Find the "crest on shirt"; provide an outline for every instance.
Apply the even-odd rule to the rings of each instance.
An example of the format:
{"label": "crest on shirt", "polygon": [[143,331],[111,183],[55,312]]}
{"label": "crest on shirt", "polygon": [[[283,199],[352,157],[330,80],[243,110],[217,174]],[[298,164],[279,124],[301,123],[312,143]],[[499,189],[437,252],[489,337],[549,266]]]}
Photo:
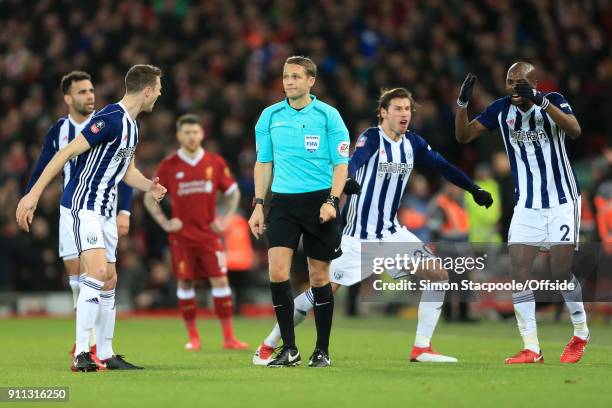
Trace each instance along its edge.
{"label": "crest on shirt", "polygon": [[537,116],[535,119],[536,126],[543,126],[543,118],[541,116]]}
{"label": "crest on shirt", "polygon": [[208,179],[212,179],[213,173],[213,168],[212,166],[208,166],[205,171],[205,178]]}
{"label": "crest on shirt", "polygon": [[508,126],[513,127],[515,123],[515,119],[514,118],[507,120],[507,122]]}
{"label": "crest on shirt", "polygon": [[91,245],[95,245],[97,242],[98,238],[96,234],[94,233],[89,233],[86,238],[88,243]]}
{"label": "crest on shirt", "polygon": [[98,120],[90,126],[90,131],[94,134],[96,134],[105,127],[105,122],[102,120]]}
{"label": "crest on shirt", "polygon": [[359,137],[355,145],[356,149],[357,148],[365,146],[367,140],[367,136],[365,135],[363,135]]}
{"label": "crest on shirt", "polygon": [[176,179],[180,179],[184,178],[185,174],[183,171],[180,171],[176,173]]}
{"label": "crest on shirt", "polygon": [[311,153],[315,152],[319,148],[320,142],[320,136],[318,135],[305,135],[304,142],[305,147],[308,152]]}

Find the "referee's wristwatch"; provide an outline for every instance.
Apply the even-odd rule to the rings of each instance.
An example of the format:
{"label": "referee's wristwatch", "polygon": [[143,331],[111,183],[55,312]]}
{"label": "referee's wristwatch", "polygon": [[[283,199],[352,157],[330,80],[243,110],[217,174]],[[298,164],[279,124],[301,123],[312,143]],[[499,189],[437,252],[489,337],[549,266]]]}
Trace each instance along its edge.
{"label": "referee's wristwatch", "polygon": [[257,206],[259,203],[263,207],[265,203],[265,200],[262,198],[253,198],[252,206],[253,208]]}
{"label": "referee's wristwatch", "polygon": [[325,203],[332,205],[335,208],[336,212],[336,216],[340,215],[339,214],[339,201],[340,201],[339,197],[333,196],[334,195],[329,195],[326,200]]}

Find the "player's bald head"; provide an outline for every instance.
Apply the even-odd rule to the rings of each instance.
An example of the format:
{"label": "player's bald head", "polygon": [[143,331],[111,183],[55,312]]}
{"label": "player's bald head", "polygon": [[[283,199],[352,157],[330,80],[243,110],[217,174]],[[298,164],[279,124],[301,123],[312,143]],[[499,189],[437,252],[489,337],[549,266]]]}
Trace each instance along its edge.
{"label": "player's bald head", "polygon": [[530,63],[522,61],[518,61],[511,65],[507,73],[507,77],[511,77],[517,79],[527,79],[531,82],[537,82],[537,72],[535,67]]}

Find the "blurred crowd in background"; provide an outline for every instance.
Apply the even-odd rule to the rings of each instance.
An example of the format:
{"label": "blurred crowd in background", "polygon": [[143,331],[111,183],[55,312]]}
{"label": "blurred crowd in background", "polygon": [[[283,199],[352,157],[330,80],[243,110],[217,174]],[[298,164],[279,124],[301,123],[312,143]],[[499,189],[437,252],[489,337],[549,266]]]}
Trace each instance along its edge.
{"label": "blurred crowd in background", "polygon": [[[163,89],[153,113],[139,116],[141,138],[136,155],[138,168],[151,177],[160,159],[177,148],[174,124],[178,115],[189,112],[201,115],[206,132],[205,149],[220,153],[229,162],[242,194],[241,215],[235,227],[244,232],[253,193],[254,125],[262,108],[283,99],[281,75],[284,59],[294,54],[311,56],[320,70],[313,94],[338,108],[354,140],[368,127],[376,124],[375,107],[380,88],[402,86],[411,90],[419,106],[410,126],[436,149],[493,192],[497,205],[487,213],[471,206],[471,200],[423,168],[414,172],[399,215],[402,222],[426,241],[447,238],[486,242],[504,242],[513,207],[513,189],[500,135],[494,132],[467,146],[455,142],[453,118],[458,89],[467,71],[479,76],[470,111],[472,118],[492,101],[504,95],[506,70],[514,60],[526,60],[538,66],[541,91],[559,91],[568,99],[582,127],[582,137],[568,144],[583,192],[583,240],[610,240],[610,224],[598,225],[598,211],[610,210],[610,180],[612,125],[612,105],[609,98],[612,80],[612,4],[604,0],[361,1],[225,0],[80,1],[62,0],[3,0],[0,5],[0,290],[37,291],[66,288],[61,261],[57,259],[58,202],[61,191],[59,180],[49,187],[40,201],[30,235],[19,232],[15,223],[15,209],[39,152],[46,129],[67,112],[59,87],[61,76],[77,68],[91,73],[96,91],[96,108],[120,99],[124,91],[123,76],[132,64],[151,63],[163,69]],[[141,193],[134,196],[129,237],[120,239],[118,265],[120,281],[118,288],[138,307],[164,307],[176,302],[165,235],[143,209]],[[254,241],[247,260],[235,266],[234,281],[238,286],[266,285],[266,245]],[[460,224],[450,226],[446,216],[458,207],[466,211]]]}

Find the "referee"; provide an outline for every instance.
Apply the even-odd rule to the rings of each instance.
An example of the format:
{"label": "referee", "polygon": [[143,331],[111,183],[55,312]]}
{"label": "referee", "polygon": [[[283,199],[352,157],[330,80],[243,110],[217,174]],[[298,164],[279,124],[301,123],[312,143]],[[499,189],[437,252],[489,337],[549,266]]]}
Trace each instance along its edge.
{"label": "referee", "polygon": [[[284,62],[283,83],[286,99],[264,109],[255,127],[257,150],[257,160],[254,171],[255,185],[254,209],[249,224],[254,237],[259,238],[266,229],[270,247],[268,252],[272,299],[284,346],[267,366],[272,367],[296,366],[300,364],[301,358],[296,346],[293,321],[294,305],[289,276],[292,257],[301,237],[308,262],[310,284],[312,288],[317,338],[316,347],[308,363],[310,367],[325,367],[330,365],[328,347],[332,321],[334,302],[329,276],[329,262],[341,255],[341,222],[339,218],[338,204],[348,173],[348,157],[350,140],[347,129],[338,111],[331,106],[316,99],[310,92],[316,80],[317,68],[310,58],[294,55]],[[271,184],[272,195],[267,227],[264,218],[264,198]]]}

